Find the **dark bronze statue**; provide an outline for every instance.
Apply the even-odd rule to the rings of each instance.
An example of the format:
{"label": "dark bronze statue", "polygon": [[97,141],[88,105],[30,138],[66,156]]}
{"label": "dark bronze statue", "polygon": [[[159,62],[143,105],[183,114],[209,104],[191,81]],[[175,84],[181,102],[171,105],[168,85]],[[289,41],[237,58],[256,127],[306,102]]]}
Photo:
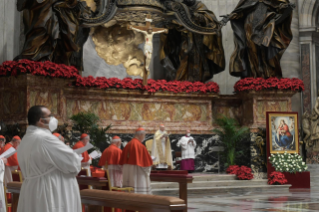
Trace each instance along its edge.
{"label": "dark bronze statue", "polygon": [[187,8],[187,12],[191,15],[191,19],[194,24],[203,28],[210,29],[215,29],[215,32],[211,34],[201,34],[190,31],[184,26],[171,28],[168,35],[161,35],[162,46],[161,55],[161,61],[167,72],[167,80],[177,80],[181,81],[185,80],[190,81],[200,81],[204,82],[211,79],[214,75],[224,70],[225,66],[225,61],[224,52],[222,44],[221,23],[216,18],[213,12],[207,9],[207,7],[201,2],[194,0],[184,0],[182,5]]}
{"label": "dark bronze statue", "polygon": [[232,13],[224,17],[222,21],[225,25],[230,19],[234,35],[235,49],[230,60],[230,74],[234,76],[243,78],[250,77],[261,77],[265,78],[272,77],[282,77],[282,72],[280,64],[280,60],[283,54],[288,47],[292,39],[291,25],[292,17],[292,12],[296,5],[290,3],[289,0],[241,0],[235,9]]}
{"label": "dark bronze statue", "polygon": [[28,59],[36,61],[50,61],[74,66],[80,70],[83,70],[83,53],[82,49],[84,44],[88,37],[89,33],[91,27],[102,27],[106,30],[115,24],[120,26],[131,25],[143,26],[149,18],[152,20],[152,26],[166,28],[170,30],[168,36],[162,37],[163,45],[161,56],[162,61],[166,69],[170,73],[168,79],[173,80],[206,81],[212,78],[213,75],[224,70],[225,62],[221,31],[222,24],[217,20],[213,12],[209,11],[203,3],[194,0],[96,0],[87,2],[92,8],[96,8],[93,13],[86,5],[86,3],[79,0],[18,0],[17,6],[19,11],[23,11],[25,31],[25,42],[22,53],[14,59]]}
{"label": "dark bronze statue", "polygon": [[89,35],[89,28],[84,28],[80,26],[80,17],[89,17],[91,12],[84,2],[81,2],[77,0],[18,0],[17,5],[19,11],[23,11],[23,16],[25,40],[24,46],[21,54],[14,59],[16,60],[23,59],[27,59],[35,61],[47,61],[47,60],[61,64],[72,65],[81,70],[83,69],[82,54],[82,48]]}

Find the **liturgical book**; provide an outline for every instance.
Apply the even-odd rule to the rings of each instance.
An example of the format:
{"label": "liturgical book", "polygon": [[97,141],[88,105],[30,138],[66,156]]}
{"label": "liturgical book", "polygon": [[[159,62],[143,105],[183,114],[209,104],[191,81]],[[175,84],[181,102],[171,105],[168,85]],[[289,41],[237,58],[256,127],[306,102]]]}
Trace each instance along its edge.
{"label": "liturgical book", "polygon": [[93,146],[91,143],[87,143],[87,145],[81,148],[77,149],[74,150],[75,153],[80,154],[81,154],[86,151],[94,147]]}
{"label": "liturgical book", "polygon": [[0,158],[9,158],[11,156],[15,153],[16,153],[16,149],[12,147],[9,148],[9,149],[0,155]]}

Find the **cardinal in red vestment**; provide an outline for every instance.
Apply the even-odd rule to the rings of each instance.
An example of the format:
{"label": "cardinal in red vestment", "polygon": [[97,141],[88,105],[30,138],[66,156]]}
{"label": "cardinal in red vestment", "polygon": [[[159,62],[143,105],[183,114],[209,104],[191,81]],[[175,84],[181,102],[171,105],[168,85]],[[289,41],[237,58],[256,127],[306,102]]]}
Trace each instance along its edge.
{"label": "cardinal in red vestment", "polygon": [[107,170],[108,170],[111,184],[112,187],[122,187],[122,165],[120,165],[120,161],[122,153],[122,151],[120,148],[121,144],[121,140],[119,136],[114,136],[112,139],[112,143],[109,147],[104,150],[98,164],[100,166],[104,166],[106,171]]}
{"label": "cardinal in red vestment", "polygon": [[153,164],[152,159],[146,148],[142,143],[145,138],[145,130],[142,128],[138,128],[133,139],[127,144],[123,150],[120,162],[121,165],[123,165],[123,187],[133,187],[135,193],[147,194],[151,194],[150,177],[151,168]]}
{"label": "cardinal in red vestment", "polygon": [[[17,170],[19,165],[18,163],[17,152],[15,153],[7,159],[7,163],[5,169],[5,174],[4,178],[5,184],[6,184],[13,181],[12,178],[12,171]],[[12,147],[16,149],[17,149],[21,141],[21,138],[18,136],[14,136],[11,141],[4,146],[3,152],[7,151],[9,149]]]}
{"label": "cardinal in red vestment", "polygon": [[[81,154],[83,158],[83,160],[81,162],[82,168],[87,169],[88,171],[88,176],[91,176],[90,165],[92,161],[90,156],[89,155],[87,151],[86,151]],[[87,144],[90,140],[90,136],[87,134],[83,133],[80,138],[80,142],[79,140],[73,147],[73,149],[78,149],[86,146]]]}

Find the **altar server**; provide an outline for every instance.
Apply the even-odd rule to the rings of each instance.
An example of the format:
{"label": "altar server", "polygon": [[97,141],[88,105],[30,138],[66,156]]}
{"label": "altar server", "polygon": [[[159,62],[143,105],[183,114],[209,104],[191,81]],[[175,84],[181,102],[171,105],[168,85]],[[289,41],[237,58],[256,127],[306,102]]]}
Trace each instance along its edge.
{"label": "altar server", "polygon": [[122,154],[120,164],[123,165],[123,187],[133,187],[135,193],[146,194],[151,194],[150,177],[151,168],[153,163],[151,157],[146,148],[142,143],[145,138],[145,130],[142,128],[138,128],[136,131],[135,136],[125,147]]}
{"label": "altar server", "polygon": [[[19,165],[17,156],[17,152],[15,153],[7,159],[7,163],[5,169],[5,176],[4,178],[5,182],[5,186],[8,183],[13,181],[12,176],[12,171],[17,170]],[[16,149],[18,149],[19,144],[20,146],[21,138],[18,136],[14,136],[10,142],[5,145],[3,152],[4,152],[11,148],[12,147]]]}
{"label": "altar server", "polygon": [[[91,176],[90,165],[92,162],[92,160],[87,151],[86,151],[82,153],[83,160],[81,162],[82,168],[87,169],[88,171],[88,176]],[[87,144],[90,140],[90,136],[88,134],[84,133],[83,133],[80,138],[80,142],[79,140],[72,148],[74,149],[78,149],[86,146]]]}
{"label": "altar server", "polygon": [[186,130],[186,135],[184,136],[178,141],[177,146],[182,148],[182,158],[180,170],[188,170],[189,172],[193,172],[195,168],[194,162],[195,156],[196,141],[195,141],[193,137],[191,137],[190,130]]}
{"label": "altar server", "polygon": [[152,152],[151,154],[154,159],[153,164],[154,166],[155,164],[156,169],[169,169],[169,170],[173,169],[171,145],[169,137],[164,125],[162,124],[161,123],[160,128],[160,129],[156,131],[153,141],[152,146]]}
{"label": "altar server", "polygon": [[17,212],[81,212],[82,210],[78,183],[75,176],[81,171],[81,166],[80,157],[70,148],[69,148],[54,136],[51,132],[57,128],[58,122],[51,114],[50,110],[43,106],[32,106],[28,112],[28,119],[29,125],[18,149],[18,159],[22,173],[24,177],[24,181],[21,188]]}
{"label": "altar server", "polygon": [[111,142],[112,142],[110,146],[104,150],[98,164],[100,166],[104,166],[105,170],[108,170],[111,184],[112,187],[122,187],[122,165],[120,165],[120,161],[122,153],[122,151],[120,148],[121,144],[121,140],[119,136],[114,136]]}

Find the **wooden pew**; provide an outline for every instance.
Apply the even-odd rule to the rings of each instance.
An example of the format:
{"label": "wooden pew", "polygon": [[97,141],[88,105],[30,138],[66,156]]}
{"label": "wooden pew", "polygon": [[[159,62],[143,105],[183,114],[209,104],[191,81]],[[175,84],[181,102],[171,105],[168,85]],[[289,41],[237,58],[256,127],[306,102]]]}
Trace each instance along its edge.
{"label": "wooden pew", "polygon": [[152,171],[150,175],[150,177],[151,181],[166,182],[175,182],[179,183],[179,198],[185,201],[186,206],[187,204],[187,184],[193,182],[193,176],[190,175],[189,176],[187,171],[173,170],[169,171]]}
{"label": "wooden pew", "polygon": [[22,186],[22,182],[11,182],[7,184],[7,191],[11,192],[12,198],[11,196],[12,200],[11,212],[16,212],[17,210],[19,198],[21,186]]}
{"label": "wooden pew", "polygon": [[[187,206],[183,200],[175,197],[157,196],[153,195],[139,194],[123,192],[116,192],[101,190],[87,189],[80,191],[82,203],[88,206],[92,205],[97,206],[105,206],[113,208],[119,208],[123,210],[127,210],[147,212],[168,212],[172,211],[177,212],[181,212],[185,210]],[[92,207],[86,207],[86,212],[97,212],[89,209]]]}
{"label": "wooden pew", "polygon": [[[130,193],[122,192],[116,192],[100,190],[90,189],[86,189],[81,191],[80,191],[82,203],[86,205],[97,206],[105,206],[115,208],[119,208],[128,210],[148,212],[167,212],[171,211],[178,212],[184,211],[187,207],[184,201],[178,198],[172,197],[159,196],[139,194]],[[12,207],[12,212],[16,212],[18,204],[20,191],[22,184],[21,182],[12,182],[7,185],[8,191],[12,193],[12,200],[13,198]],[[89,210],[93,207],[86,207],[86,212],[96,212],[96,210]]]}

